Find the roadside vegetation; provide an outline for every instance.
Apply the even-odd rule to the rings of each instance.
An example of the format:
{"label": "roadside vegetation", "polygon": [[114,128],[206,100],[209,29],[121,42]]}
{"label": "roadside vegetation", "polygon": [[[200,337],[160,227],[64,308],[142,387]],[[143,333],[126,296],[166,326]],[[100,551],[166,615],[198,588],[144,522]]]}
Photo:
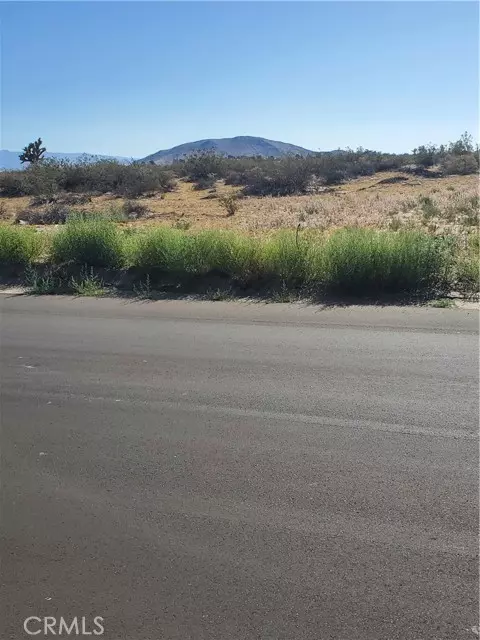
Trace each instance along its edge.
{"label": "roadside vegetation", "polygon": [[438,298],[459,290],[466,297],[477,295],[479,284],[478,264],[479,252],[478,235],[472,234],[467,240],[449,236],[436,236],[420,231],[396,231],[349,228],[329,232],[284,230],[258,236],[220,230],[192,232],[170,227],[122,227],[110,219],[96,215],[71,217],[63,227],[43,231],[5,224],[0,226],[0,263],[3,268],[14,268],[35,276],[35,287],[50,292],[56,279],[58,288],[66,288],[82,295],[103,291],[105,274],[131,273],[130,288],[149,290],[173,283],[183,291],[212,286],[212,278],[224,288],[245,294],[256,292],[294,293],[304,297],[339,296],[381,297],[386,294]]}

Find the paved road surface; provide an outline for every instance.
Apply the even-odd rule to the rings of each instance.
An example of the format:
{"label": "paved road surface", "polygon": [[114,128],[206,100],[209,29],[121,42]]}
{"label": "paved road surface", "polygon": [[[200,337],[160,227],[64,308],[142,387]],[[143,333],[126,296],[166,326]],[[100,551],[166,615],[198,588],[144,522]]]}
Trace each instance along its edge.
{"label": "paved road surface", "polygon": [[1,296],[2,528],[3,639],[30,638],[21,629],[26,616],[85,617],[103,616],[107,640],[476,640],[477,611],[477,319],[474,311],[422,309],[330,309],[192,302],[133,303],[111,300],[11,297]]}

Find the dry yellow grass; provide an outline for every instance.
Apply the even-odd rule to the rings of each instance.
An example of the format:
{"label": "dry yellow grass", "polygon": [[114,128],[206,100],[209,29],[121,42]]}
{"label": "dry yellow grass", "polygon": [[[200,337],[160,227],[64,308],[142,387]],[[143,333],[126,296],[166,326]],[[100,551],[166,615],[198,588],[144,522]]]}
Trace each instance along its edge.
{"label": "dry yellow grass", "polygon": [[[382,173],[371,177],[358,179],[314,195],[278,197],[248,197],[241,200],[236,214],[229,218],[214,194],[207,191],[195,191],[192,184],[180,181],[175,191],[161,196],[138,199],[149,208],[149,217],[131,224],[188,224],[192,229],[211,228],[237,229],[252,232],[282,228],[295,228],[299,223],[306,228],[319,228],[323,229],[348,226],[387,228],[397,228],[403,225],[428,227],[432,231],[441,231],[448,227],[454,227],[458,222],[448,214],[479,193],[478,176],[458,176],[430,179],[405,175],[403,182],[387,183],[383,180],[400,177],[398,173]],[[28,206],[30,198],[4,198],[2,215],[3,219],[11,219]],[[122,206],[123,199],[100,196],[92,199],[91,203],[78,208],[92,210],[100,210],[110,206]],[[429,196],[442,215],[426,219],[419,200],[420,196]],[[217,183],[216,194],[233,192],[235,188]]]}

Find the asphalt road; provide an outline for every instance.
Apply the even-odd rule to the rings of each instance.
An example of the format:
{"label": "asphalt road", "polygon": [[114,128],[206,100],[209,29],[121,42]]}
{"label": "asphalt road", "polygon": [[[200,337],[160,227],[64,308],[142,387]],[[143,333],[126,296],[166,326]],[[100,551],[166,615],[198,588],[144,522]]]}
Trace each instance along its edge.
{"label": "asphalt road", "polygon": [[107,640],[474,640],[478,634],[477,543],[478,387],[477,316],[474,311],[430,309],[319,309],[271,305],[183,302],[132,303],[113,300],[12,297],[0,296],[1,346],[2,614],[0,622],[1,639],[30,638],[22,629],[27,616],[85,617],[88,622],[101,615]]}

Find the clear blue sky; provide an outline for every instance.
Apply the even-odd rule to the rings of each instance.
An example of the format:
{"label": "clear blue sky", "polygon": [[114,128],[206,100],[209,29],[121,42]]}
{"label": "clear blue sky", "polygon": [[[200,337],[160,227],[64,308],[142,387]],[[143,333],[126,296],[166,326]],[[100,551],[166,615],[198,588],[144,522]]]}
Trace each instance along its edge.
{"label": "clear blue sky", "polygon": [[138,157],[184,142],[205,138],[256,135],[318,149],[361,146],[401,152],[424,142],[444,142],[457,138],[466,128],[478,139],[478,5],[474,2],[354,2],[52,2],[1,3],[2,73],[1,148],[16,150],[40,135],[50,151],[103,153]]}

